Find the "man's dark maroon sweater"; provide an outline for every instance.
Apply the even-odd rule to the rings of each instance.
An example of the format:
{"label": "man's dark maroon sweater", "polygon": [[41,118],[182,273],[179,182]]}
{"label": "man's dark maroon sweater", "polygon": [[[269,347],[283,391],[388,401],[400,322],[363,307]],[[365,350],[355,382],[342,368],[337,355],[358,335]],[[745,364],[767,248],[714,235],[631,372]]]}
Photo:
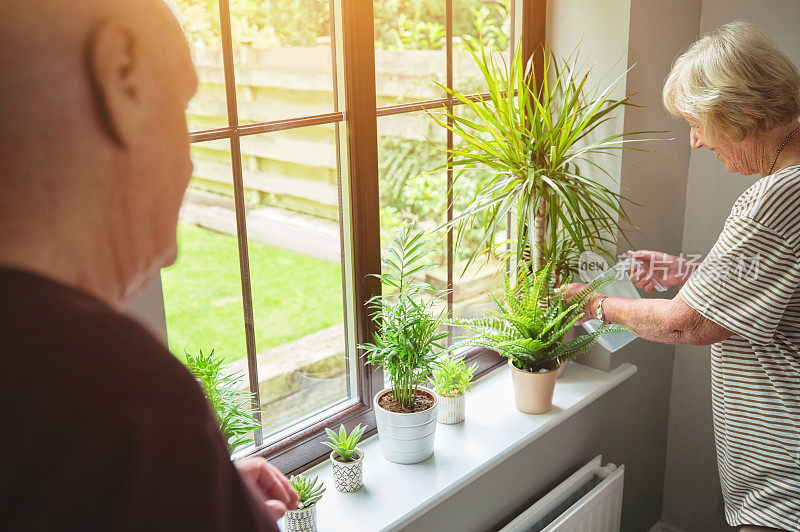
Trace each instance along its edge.
{"label": "man's dark maroon sweater", "polygon": [[91,296],[30,273],[0,268],[0,427],[0,526],[5,530],[64,530],[277,531],[263,503],[236,472],[200,387],[179,361],[153,336],[139,324]]}

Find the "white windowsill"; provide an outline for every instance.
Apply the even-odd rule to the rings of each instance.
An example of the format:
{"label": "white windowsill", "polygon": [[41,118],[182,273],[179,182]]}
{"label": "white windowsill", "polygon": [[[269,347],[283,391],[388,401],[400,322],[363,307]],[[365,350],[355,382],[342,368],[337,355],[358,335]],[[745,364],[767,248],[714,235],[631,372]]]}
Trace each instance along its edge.
{"label": "white windowsill", "polygon": [[507,365],[481,380],[467,398],[465,422],[455,425],[437,424],[434,455],[422,463],[410,465],[393,464],[382,457],[377,435],[365,440],[359,446],[364,452],[364,488],[357,493],[343,494],[335,490],[329,459],[310,469],[304,474],[319,477],[326,487],[325,495],[317,504],[318,531],[325,532],[337,530],[360,531],[393,530],[405,524],[524,446],[535,440],[637,372],[636,366],[626,363],[608,373],[571,363],[556,385],[553,408],[549,413],[535,416],[521,413],[515,409],[510,371]]}

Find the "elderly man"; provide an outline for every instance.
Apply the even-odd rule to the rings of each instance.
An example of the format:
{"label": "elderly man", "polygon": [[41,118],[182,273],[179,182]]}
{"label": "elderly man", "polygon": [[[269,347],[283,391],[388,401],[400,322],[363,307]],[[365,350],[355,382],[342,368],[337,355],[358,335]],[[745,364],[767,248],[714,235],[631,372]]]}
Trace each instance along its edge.
{"label": "elderly man", "polygon": [[0,385],[4,429],[0,457],[0,526],[5,530],[276,530],[275,519],[297,504],[297,495],[278,471],[259,458],[232,465],[213,417],[195,380],[158,340],[120,312],[130,300],[175,258],[178,209],[191,173],[185,108],[197,85],[187,46],[172,12],[159,0],[3,0],[0,4],[0,344],[4,351]]}
{"label": "elderly man", "polygon": [[[797,218],[800,211],[800,77],[795,67],[762,32],[749,23],[735,21],[700,39],[676,60],[663,91],[666,110],[691,124],[691,147],[712,149],[728,171],[747,175],[760,174],[764,177],[747,189],[735,203],[718,240],[699,268],[677,257],[648,251],[631,252],[632,256],[646,266],[633,275],[638,285],[651,292],[658,285],[683,287],[674,299],[632,300],[598,295],[585,307],[587,315],[630,328],[643,338],[658,342],[712,346],[712,402],[717,453],[727,522],[750,531],[756,526],[800,531],[800,225]],[[567,294],[572,294],[583,285],[567,285]]]}

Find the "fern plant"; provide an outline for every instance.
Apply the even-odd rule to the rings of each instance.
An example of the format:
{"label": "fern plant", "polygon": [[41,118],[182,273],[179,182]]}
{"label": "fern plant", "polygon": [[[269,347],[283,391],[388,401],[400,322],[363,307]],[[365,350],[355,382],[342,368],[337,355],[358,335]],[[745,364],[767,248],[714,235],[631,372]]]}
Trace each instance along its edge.
{"label": "fern plant", "polygon": [[345,462],[350,462],[353,454],[367,426],[357,425],[348,436],[344,425],[340,425],[338,434],[329,428],[325,429],[330,441],[322,443],[332,449]]}
{"label": "fern plant", "polygon": [[426,246],[421,232],[414,233],[411,224],[404,224],[397,230],[382,257],[382,273],[378,276],[385,291],[383,295],[374,297],[367,303],[371,310],[371,317],[379,326],[372,342],[360,345],[366,356],[368,363],[382,367],[389,377],[394,397],[405,409],[412,410],[419,386],[436,365],[438,353],[444,349],[440,342],[450,334],[439,330],[444,323],[444,311],[434,313],[436,291],[427,283],[415,281],[413,276],[433,266],[427,259],[430,251]]}
{"label": "fern plant", "polygon": [[254,441],[246,435],[259,427],[254,415],[255,410],[250,407],[253,395],[239,388],[243,377],[243,372],[225,372],[223,366],[224,360],[215,358],[213,349],[208,355],[204,355],[201,349],[197,355],[186,352],[186,365],[190,372],[195,376],[212,408],[224,439],[231,454],[236,448]]}
{"label": "fern plant", "polygon": [[567,342],[563,341],[564,334],[584,316],[584,307],[592,296],[601,288],[614,281],[612,276],[596,280],[578,293],[568,302],[564,301],[560,292],[553,287],[553,261],[534,273],[530,273],[530,264],[524,262],[520,264],[517,282],[512,286],[510,276],[505,276],[503,286],[497,295],[491,295],[496,307],[493,311],[486,311],[490,316],[466,320],[455,320],[454,324],[474,333],[474,337],[464,337],[457,345],[477,346],[490,349],[509,359],[516,368],[530,372],[550,371],[587,350],[602,334],[625,330],[619,327],[605,325],[592,333],[580,336]]}
{"label": "fern plant", "polygon": [[301,474],[291,477],[289,481],[291,485],[297,493],[299,498],[298,511],[309,507],[320,500],[325,490],[324,485],[318,482],[317,475],[312,480]]}
{"label": "fern plant", "polygon": [[457,357],[451,355],[442,359],[432,375],[432,381],[437,394],[444,397],[457,397],[466,393],[473,388],[473,384],[472,379],[479,364],[474,363],[468,367],[463,358]]}

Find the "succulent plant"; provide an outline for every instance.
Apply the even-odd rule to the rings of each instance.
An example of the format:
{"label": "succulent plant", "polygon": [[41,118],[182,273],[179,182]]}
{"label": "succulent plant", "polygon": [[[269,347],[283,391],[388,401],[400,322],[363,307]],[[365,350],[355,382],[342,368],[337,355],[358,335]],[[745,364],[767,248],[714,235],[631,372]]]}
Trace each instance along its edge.
{"label": "succulent plant", "polygon": [[321,443],[329,447],[339,455],[344,462],[351,462],[351,457],[367,426],[358,425],[348,435],[344,425],[340,425],[338,434],[329,428],[325,429],[330,441]]}
{"label": "succulent plant", "polygon": [[290,483],[298,494],[299,498],[298,510],[304,509],[309,507],[321,499],[325,489],[322,483],[318,483],[318,478],[316,475],[312,480],[302,474],[290,477]]}

